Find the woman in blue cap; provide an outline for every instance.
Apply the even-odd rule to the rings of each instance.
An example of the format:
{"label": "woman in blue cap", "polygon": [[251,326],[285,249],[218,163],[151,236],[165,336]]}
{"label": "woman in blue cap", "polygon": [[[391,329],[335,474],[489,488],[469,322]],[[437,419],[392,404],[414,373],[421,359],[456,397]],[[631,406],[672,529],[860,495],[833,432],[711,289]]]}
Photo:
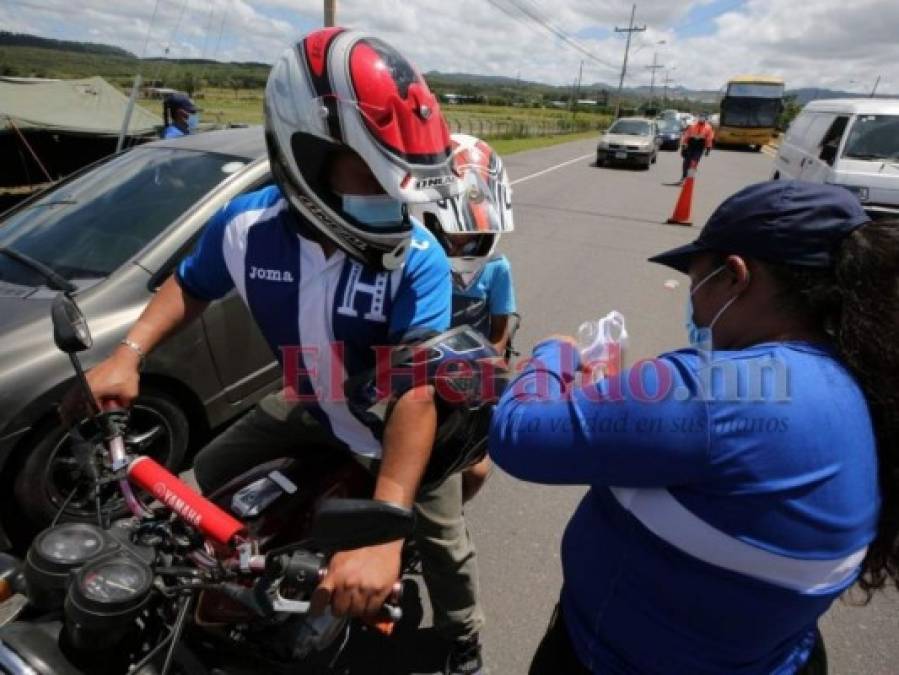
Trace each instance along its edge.
{"label": "woman in blue cap", "polygon": [[163,139],[177,138],[195,132],[198,122],[197,109],[194,103],[186,94],[176,93],[166,97],[163,106],[164,121],[165,125],[162,136]]}
{"label": "woman in blue cap", "polygon": [[650,259],[689,275],[692,284],[686,313],[691,347],[666,353],[607,380],[575,387],[581,358],[570,339],[550,339],[535,346],[533,363],[507,388],[494,417],[489,453],[498,465],[523,480],[551,484],[580,484],[591,486],[566,528],[562,548],[564,581],[560,603],[532,664],[530,673],[818,674],[826,672],[826,657],[816,621],[856,580],[867,593],[899,578],[897,479],[899,465],[899,224],[871,221],[852,194],[835,186],[776,181],[750,186],[722,203],[694,242]]}

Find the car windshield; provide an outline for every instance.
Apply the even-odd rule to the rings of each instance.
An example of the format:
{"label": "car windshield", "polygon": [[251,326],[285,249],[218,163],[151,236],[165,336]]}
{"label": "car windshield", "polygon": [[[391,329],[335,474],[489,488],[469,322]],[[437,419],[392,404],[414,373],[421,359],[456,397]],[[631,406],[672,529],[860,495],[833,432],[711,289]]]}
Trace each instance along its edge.
{"label": "car windshield", "polygon": [[639,135],[651,135],[651,127],[649,123],[645,121],[635,120],[619,120],[613,124],[608,133],[616,134]]}
{"label": "car windshield", "polygon": [[[89,279],[107,276],[132,257],[164,230],[202,196],[243,164],[238,157],[170,148],[144,147],[127,152],[48,192],[40,198],[11,213],[0,222],[0,245],[26,255],[44,264],[66,279]],[[0,280],[27,286],[40,286],[46,282],[41,275],[9,256],[0,256]]]}
{"label": "car windshield", "polygon": [[659,131],[662,133],[679,133],[682,129],[681,124],[677,120],[671,119],[667,119],[659,122]]}
{"label": "car windshield", "polygon": [[845,145],[843,156],[847,158],[894,161],[899,160],[899,115],[859,115],[852,126],[850,133]]}

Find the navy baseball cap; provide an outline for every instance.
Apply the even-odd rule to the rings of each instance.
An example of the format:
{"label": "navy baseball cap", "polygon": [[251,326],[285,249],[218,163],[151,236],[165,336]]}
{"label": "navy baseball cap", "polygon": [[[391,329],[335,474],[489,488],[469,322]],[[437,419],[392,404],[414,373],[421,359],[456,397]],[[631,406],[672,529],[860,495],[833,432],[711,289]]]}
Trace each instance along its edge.
{"label": "navy baseball cap", "polygon": [[649,258],[649,262],[656,262],[686,273],[692,257],[697,253],[712,252],[740,255],[764,261],[804,267],[830,267],[834,261],[833,255],[840,242],[854,230],[871,220],[855,195],[842,187],[791,180],[772,180],[746,187],[725,200],[713,213],[695,241]]}
{"label": "navy baseball cap", "polygon": [[188,95],[181,93],[175,93],[167,97],[167,103],[171,109],[183,109],[190,113],[194,113],[198,111],[195,105]]}

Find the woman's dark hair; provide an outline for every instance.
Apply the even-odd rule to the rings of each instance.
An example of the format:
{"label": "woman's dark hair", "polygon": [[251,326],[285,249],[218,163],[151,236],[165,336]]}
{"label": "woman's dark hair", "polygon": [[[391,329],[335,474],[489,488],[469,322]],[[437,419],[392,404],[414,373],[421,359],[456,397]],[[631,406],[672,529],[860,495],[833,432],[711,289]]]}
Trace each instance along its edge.
{"label": "woman's dark hair", "polygon": [[882,220],[868,223],[854,231],[840,245],[834,267],[825,270],[772,265],[768,267],[782,288],[781,298],[790,310],[802,313],[831,336],[839,355],[858,381],[865,395],[872,418],[877,444],[881,506],[877,533],[863,562],[859,585],[870,601],[872,591],[884,587],[890,579],[899,588],[899,220]]}

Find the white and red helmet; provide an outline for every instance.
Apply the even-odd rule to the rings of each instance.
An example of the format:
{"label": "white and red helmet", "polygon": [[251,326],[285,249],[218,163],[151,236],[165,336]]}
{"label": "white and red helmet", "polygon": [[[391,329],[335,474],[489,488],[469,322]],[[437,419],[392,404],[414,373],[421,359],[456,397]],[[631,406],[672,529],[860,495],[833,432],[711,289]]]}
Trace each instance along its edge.
{"label": "white and red helmet", "polygon": [[[449,256],[456,284],[464,290],[469,288],[492,255],[501,234],[514,229],[511,199],[512,189],[501,158],[485,141],[466,134],[451,134],[453,161],[456,172],[462,177],[463,189],[461,194],[421,206],[416,211],[445,248]],[[479,235],[460,253],[452,254],[448,239],[456,235]]]}
{"label": "white and red helmet", "polygon": [[312,32],[282,54],[271,70],[265,92],[265,132],[273,176],[289,202],[306,220],[351,256],[377,268],[394,269],[403,263],[412,228],[404,206],[396,221],[373,223],[361,221],[344,210],[341,198],[330,189],[323,174],[329,154],[342,146],[359,154],[389,197],[403,204],[418,203],[450,198],[462,188],[452,168],[450,134],[435,97],[418,71],[396,50],[376,37],[340,28],[328,28]]}

